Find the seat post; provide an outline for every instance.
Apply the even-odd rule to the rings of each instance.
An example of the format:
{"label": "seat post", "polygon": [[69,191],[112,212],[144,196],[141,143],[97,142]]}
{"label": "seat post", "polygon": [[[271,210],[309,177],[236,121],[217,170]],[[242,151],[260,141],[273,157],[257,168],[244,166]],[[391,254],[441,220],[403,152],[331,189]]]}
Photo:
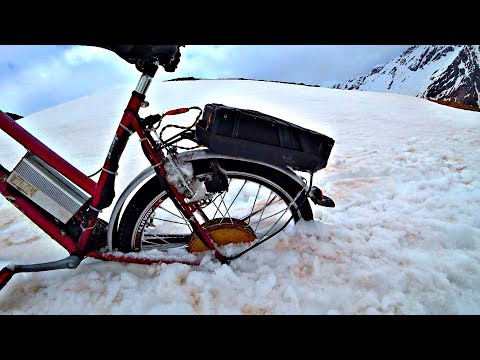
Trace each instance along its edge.
{"label": "seat post", "polygon": [[142,74],[137,84],[135,91],[143,95],[145,95],[154,77],[156,72],[158,69],[158,64],[150,62],[146,62],[141,59],[136,62],[136,67]]}
{"label": "seat post", "polygon": [[152,77],[148,76],[149,75],[142,74],[137,84],[135,91],[140,94],[145,95],[152,81]]}

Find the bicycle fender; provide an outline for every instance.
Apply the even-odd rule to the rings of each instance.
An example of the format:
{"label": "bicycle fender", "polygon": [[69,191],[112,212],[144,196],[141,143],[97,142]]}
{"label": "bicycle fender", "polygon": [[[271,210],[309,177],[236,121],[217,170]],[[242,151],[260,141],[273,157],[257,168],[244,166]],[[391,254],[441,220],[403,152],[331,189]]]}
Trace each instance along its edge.
{"label": "bicycle fender", "polygon": [[[271,168],[284,174],[291,178],[301,186],[307,189],[306,185],[302,178],[293,171],[289,169],[264,162],[234,156],[218,154],[209,150],[194,150],[181,153],[176,156],[178,160],[187,162],[214,158],[221,159],[235,160],[259,164]],[[113,235],[118,225],[118,218],[127,198],[147,179],[157,174],[156,173],[152,165],[141,172],[138,176],[134,178],[121,194],[112,212],[108,226],[107,233],[107,242],[109,251],[113,251]]]}

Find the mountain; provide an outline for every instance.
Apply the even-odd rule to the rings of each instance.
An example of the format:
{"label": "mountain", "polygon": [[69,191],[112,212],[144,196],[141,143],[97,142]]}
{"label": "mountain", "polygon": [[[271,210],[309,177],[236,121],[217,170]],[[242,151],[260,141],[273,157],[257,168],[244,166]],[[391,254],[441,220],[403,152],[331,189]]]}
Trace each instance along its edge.
{"label": "mountain", "polygon": [[453,102],[476,108],[480,108],[480,45],[463,45],[459,46],[445,45],[417,45],[409,48],[396,58],[385,64],[374,67],[369,73],[332,86],[337,89],[360,90],[397,93],[437,100]]}
{"label": "mountain", "polygon": [[[279,235],[227,266],[207,260],[198,267],[176,264],[151,265],[123,264],[86,259],[77,269],[16,275],[0,293],[0,316],[4,314],[480,314],[480,176],[480,113],[462,111],[410,96],[372,92],[345,91],[285,84],[242,80],[153,82],[146,96],[151,105],[140,112],[141,117],[175,108],[216,102],[261,111],[333,137],[336,141],[327,167],[314,175],[314,184],[335,200],[337,207],[330,209],[314,207],[313,213],[317,221],[299,224],[290,231]],[[104,91],[26,116],[20,124],[83,172],[91,174],[102,165],[132,90],[133,85]],[[0,258],[23,264],[56,260],[65,257],[66,251],[38,229],[9,202],[0,196]],[[117,198],[133,177],[150,164],[144,157],[137,135],[132,135],[120,163],[115,190]],[[0,161],[5,168],[12,169],[26,151],[0,131]],[[180,125],[190,125],[197,114],[186,113],[163,120]],[[99,215],[108,221],[110,207]]]}

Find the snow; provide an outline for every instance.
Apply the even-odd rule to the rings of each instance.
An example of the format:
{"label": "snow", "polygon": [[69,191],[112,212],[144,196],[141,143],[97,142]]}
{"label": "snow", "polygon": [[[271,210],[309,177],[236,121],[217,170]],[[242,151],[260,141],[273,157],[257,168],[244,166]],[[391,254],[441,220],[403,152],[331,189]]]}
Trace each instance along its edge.
{"label": "snow", "polygon": [[[147,97],[152,106],[142,110],[141,116],[183,106],[203,105],[212,102],[254,109],[274,115],[330,136],[336,140],[328,166],[314,176],[314,184],[335,200],[337,207],[332,209],[313,206],[316,221],[298,224],[228,266],[219,264],[207,256],[197,268],[180,264],[144,265],[113,263],[87,259],[76,269],[16,275],[0,293],[0,314],[480,314],[480,146],[480,114],[447,107],[425,100],[401,95],[304,87],[285,84],[243,81],[226,81],[162,82],[156,79]],[[122,87],[60,105],[20,120],[22,125],[85,173],[92,173],[100,167],[110,145],[115,129],[132,89]],[[66,252],[37,228],[3,197],[0,201],[0,258],[22,263],[49,261],[66,257]],[[136,174],[148,166],[135,135],[128,145],[120,165],[116,191],[117,196]],[[0,133],[0,157],[4,166],[11,170],[25,151],[5,135]],[[194,118],[187,114],[173,117],[172,123],[190,124]],[[102,217],[108,220],[109,212],[104,210]],[[93,135],[87,132],[94,127]]]}
{"label": "snow", "polygon": [[8,267],[9,267],[10,263],[10,261],[1,261],[0,259],[0,271],[5,268]]}
{"label": "snow", "polygon": [[167,180],[174,185],[177,190],[183,194],[187,190],[189,189],[188,182],[192,181],[194,172],[191,163],[176,164],[171,160],[169,158],[169,162],[165,164],[165,169],[167,173]]}
{"label": "snow", "polygon": [[[419,61],[423,60],[422,55],[427,51],[433,51],[431,46],[416,46],[411,52],[396,58],[386,64],[381,72],[371,75],[366,78],[368,81],[363,82],[362,76],[349,80],[341,85],[343,89],[345,85],[350,86],[356,84],[358,90],[385,92],[416,96],[424,95],[428,87],[437,77],[441,76],[462,50],[462,46],[454,46],[454,49],[439,59],[432,61],[435,56],[427,63],[413,71],[409,67],[414,65]],[[436,46],[435,55],[444,50],[447,46],[444,45],[440,46]],[[392,69],[396,69],[392,76]],[[462,62],[460,68],[465,66]],[[391,88],[388,85],[392,82]],[[460,82],[464,77],[460,77]]]}

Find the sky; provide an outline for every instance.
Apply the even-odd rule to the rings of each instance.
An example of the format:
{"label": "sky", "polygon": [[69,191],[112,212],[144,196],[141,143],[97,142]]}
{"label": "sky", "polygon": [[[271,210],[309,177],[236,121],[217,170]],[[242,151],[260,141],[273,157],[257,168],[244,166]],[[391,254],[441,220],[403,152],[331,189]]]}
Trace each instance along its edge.
{"label": "sky", "polygon": [[[182,59],[175,73],[158,72],[156,78],[163,80],[186,76],[207,78],[239,77],[256,79],[300,82],[328,87],[369,71],[374,66],[385,63],[402,53],[409,46],[405,45],[233,45],[187,45],[182,51]],[[134,66],[124,61],[114,53],[104,49],[90,46],[52,45],[0,45],[0,110],[12,112],[24,116],[81,97],[117,86],[131,84],[133,91],[139,75]]]}

